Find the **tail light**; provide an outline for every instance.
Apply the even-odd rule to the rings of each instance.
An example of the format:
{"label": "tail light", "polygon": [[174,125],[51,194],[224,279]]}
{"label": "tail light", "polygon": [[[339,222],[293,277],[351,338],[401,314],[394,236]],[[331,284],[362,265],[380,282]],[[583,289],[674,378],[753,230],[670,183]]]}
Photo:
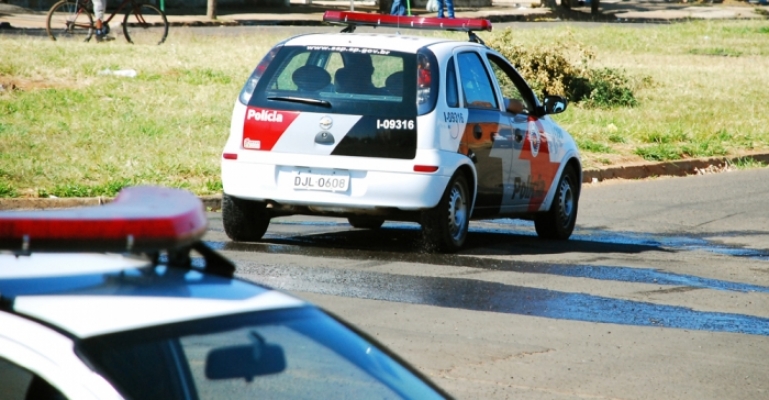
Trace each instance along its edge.
{"label": "tail light", "polygon": [[431,173],[438,171],[439,167],[440,166],[424,165],[414,165],[413,169],[415,173],[416,172],[420,172]]}
{"label": "tail light", "polygon": [[242,104],[247,105],[254,91],[258,81],[277,54],[282,47],[282,43],[272,48],[268,54],[263,58],[251,74],[239,95],[239,100]]}
{"label": "tail light", "polygon": [[437,61],[434,55],[430,52],[423,49],[417,53],[417,102],[418,115],[423,115],[432,111],[436,105],[438,93],[438,86],[439,78],[438,74]]}

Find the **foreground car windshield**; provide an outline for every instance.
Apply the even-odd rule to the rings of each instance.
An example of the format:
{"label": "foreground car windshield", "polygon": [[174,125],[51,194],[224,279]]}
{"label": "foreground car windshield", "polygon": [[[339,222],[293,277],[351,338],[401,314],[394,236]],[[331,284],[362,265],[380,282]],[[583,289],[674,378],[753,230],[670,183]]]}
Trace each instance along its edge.
{"label": "foreground car windshield", "polygon": [[443,397],[412,372],[338,322],[311,307],[250,313],[174,324],[106,335],[84,340],[78,347],[79,353],[109,378],[126,397],[136,399],[216,399],[289,398],[293,399],[340,398],[413,398],[426,399]]}

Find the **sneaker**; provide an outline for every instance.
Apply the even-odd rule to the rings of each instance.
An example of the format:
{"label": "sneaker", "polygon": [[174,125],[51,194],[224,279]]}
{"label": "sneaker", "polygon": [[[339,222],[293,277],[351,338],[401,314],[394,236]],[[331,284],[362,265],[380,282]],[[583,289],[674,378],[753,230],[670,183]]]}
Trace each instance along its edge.
{"label": "sneaker", "polygon": [[108,41],[116,40],[115,39],[115,38],[107,34],[109,32],[109,28],[104,28],[99,30],[99,29],[95,30],[95,37],[97,42]]}

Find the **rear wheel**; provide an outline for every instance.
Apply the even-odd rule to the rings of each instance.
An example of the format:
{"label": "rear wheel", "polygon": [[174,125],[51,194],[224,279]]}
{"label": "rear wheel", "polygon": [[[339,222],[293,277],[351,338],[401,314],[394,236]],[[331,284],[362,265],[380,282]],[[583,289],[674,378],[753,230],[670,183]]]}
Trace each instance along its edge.
{"label": "rear wheel", "polygon": [[349,224],[355,228],[370,229],[378,229],[383,225],[384,221],[383,219],[370,217],[352,216],[354,217],[348,217]]}
{"label": "rear wheel", "polygon": [[222,216],[225,233],[232,239],[238,241],[256,241],[262,238],[268,227],[270,222],[270,218],[265,208],[265,204],[260,202],[245,200],[223,194],[222,201]]}
{"label": "rear wheel", "polygon": [[553,201],[548,212],[536,217],[535,222],[535,228],[539,237],[547,239],[565,240],[569,238],[574,229],[575,225],[578,207],[579,189],[577,174],[571,166],[567,166],[564,170],[559,181]]}
{"label": "rear wheel", "polygon": [[446,189],[443,196],[435,208],[423,212],[421,220],[423,239],[428,251],[449,252],[456,252],[463,246],[468,232],[470,209],[470,194],[466,178],[459,172],[452,179]]}
{"label": "rear wheel", "polygon": [[158,45],[163,43],[167,37],[169,26],[166,16],[161,10],[153,5],[147,4],[140,4],[126,12],[123,23],[123,32],[127,41],[134,44],[138,44]]}
{"label": "rear wheel", "polygon": [[46,23],[46,29],[47,33],[52,40],[64,40],[87,41],[91,39],[94,30],[93,25],[93,19],[90,13],[78,3],[68,0],[63,0],[53,5],[47,14]]}

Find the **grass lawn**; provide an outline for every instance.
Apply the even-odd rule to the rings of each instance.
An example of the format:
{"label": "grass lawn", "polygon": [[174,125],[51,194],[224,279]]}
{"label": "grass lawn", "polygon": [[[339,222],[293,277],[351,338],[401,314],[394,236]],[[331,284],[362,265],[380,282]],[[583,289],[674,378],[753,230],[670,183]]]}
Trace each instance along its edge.
{"label": "grass lawn", "polygon": [[[0,34],[0,197],[75,196],[114,195],[122,186],[138,184],[159,184],[186,188],[198,194],[220,193],[219,156],[227,136],[233,103],[245,79],[271,46],[285,37],[260,34],[236,36],[196,36],[173,27],[167,43],[160,46],[133,46],[120,41],[99,44],[54,42],[47,39]],[[576,103],[554,118],[574,136],[580,145],[586,168],[640,161],[743,154],[754,151],[769,151],[769,24],[765,21],[715,21],[637,27],[611,24],[595,27],[558,27],[520,30],[512,36],[523,45],[549,45],[557,37],[568,52],[570,44],[587,46],[596,56],[588,64],[594,68],[620,69],[636,84],[635,95],[640,104],[631,108],[589,108]],[[139,76],[131,78],[99,74],[103,69],[135,69]],[[465,41],[466,35],[448,34]]]}

